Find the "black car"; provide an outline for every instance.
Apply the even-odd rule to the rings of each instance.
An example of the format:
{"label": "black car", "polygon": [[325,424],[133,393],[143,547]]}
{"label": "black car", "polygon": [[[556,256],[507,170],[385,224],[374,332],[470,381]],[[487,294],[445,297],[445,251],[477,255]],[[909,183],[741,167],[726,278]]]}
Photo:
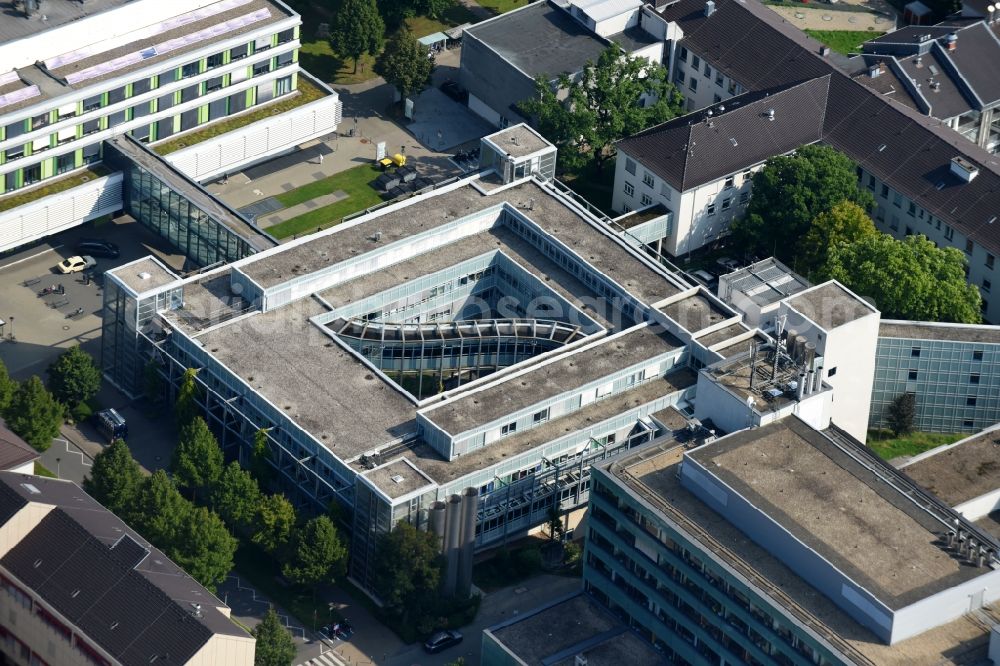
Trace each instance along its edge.
{"label": "black car", "polygon": [[103,257],[108,258],[117,258],[121,255],[118,246],[112,242],[100,239],[81,239],[76,246],[77,254]]}
{"label": "black car", "polygon": [[424,647],[425,651],[432,654],[437,653],[462,642],[463,637],[460,632],[453,630],[448,630],[435,633],[425,642]]}
{"label": "black car", "polygon": [[456,82],[452,80],[446,80],[440,87],[443,93],[459,103],[465,104],[468,99],[468,93]]}

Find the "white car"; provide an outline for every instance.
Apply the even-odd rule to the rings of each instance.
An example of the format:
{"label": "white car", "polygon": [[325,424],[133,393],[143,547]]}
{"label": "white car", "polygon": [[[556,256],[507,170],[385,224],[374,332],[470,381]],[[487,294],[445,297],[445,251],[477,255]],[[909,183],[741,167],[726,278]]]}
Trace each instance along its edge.
{"label": "white car", "polygon": [[76,256],[70,257],[59,263],[57,266],[58,271],[63,274],[67,274],[81,272],[95,267],[97,263],[95,259],[87,254],[83,256]]}

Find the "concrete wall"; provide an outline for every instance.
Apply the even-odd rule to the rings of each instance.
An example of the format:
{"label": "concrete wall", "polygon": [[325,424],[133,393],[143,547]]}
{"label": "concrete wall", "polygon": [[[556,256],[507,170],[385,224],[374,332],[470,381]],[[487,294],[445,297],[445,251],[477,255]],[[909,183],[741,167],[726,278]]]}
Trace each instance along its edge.
{"label": "concrete wall", "polygon": [[[336,131],[342,116],[342,104],[335,92],[328,96],[279,115],[272,116],[167,155],[165,159],[193,179],[201,180],[234,170],[289,150],[305,142]],[[251,107],[246,113],[255,111],[257,107]]]}
{"label": "concrete wall", "polygon": [[935,594],[896,611],[893,625],[891,642],[894,643],[916,635],[960,617],[971,611],[1000,599],[1000,571],[985,567],[981,570],[983,575]]}
{"label": "concrete wall", "polygon": [[186,666],[252,666],[255,662],[255,639],[248,635],[244,636],[234,636],[217,634],[212,636],[204,646],[188,661]]}
{"label": "concrete wall", "polygon": [[469,108],[497,127],[502,127],[527,120],[511,108],[512,104],[530,97],[534,95],[534,82],[532,78],[518,69],[467,31],[463,39],[459,77],[460,83],[470,94]]}
{"label": "concrete wall", "polygon": [[33,202],[0,213],[0,253],[55,233],[74,227],[92,219],[120,210],[123,204],[122,195],[122,174],[117,172],[62,192],[37,199]]}

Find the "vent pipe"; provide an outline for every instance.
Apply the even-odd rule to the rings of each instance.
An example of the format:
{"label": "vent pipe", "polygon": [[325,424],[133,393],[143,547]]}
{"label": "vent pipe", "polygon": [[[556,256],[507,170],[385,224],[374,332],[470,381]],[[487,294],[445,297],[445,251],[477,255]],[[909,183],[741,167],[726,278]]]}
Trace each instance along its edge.
{"label": "vent pipe", "polygon": [[807,373],[807,378],[804,393],[807,396],[813,394],[813,388],[815,372],[811,368]]}
{"label": "vent pipe", "polygon": [[705,3],[704,12],[704,16],[709,17],[713,15],[716,9],[716,5],[714,0],[709,0]]}
{"label": "vent pipe", "polygon": [[441,592],[447,597],[454,596],[457,587],[461,537],[461,506],[462,500],[460,496],[456,494],[449,497],[446,509],[446,521],[447,525],[445,543],[445,554],[446,564]]}
{"label": "vent pipe", "polygon": [[801,401],[805,394],[805,382],[806,376],[804,372],[800,372],[798,376],[798,381],[796,389],[796,398]]}
{"label": "vent pipe", "polygon": [[462,492],[462,521],[461,528],[459,570],[457,576],[457,585],[456,594],[462,598],[468,597],[471,593],[472,577],[472,572],[474,561],[475,537],[475,531],[478,508],[478,489],[469,486]]}

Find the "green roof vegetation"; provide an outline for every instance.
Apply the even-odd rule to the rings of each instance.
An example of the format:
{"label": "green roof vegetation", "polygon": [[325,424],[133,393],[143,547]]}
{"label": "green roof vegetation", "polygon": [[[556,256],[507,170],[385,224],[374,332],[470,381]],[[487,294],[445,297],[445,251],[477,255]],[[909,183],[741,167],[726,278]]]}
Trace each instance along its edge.
{"label": "green roof vegetation", "polygon": [[873,31],[831,31],[806,29],[805,31],[808,35],[839,53],[843,54],[856,53],[860,52],[860,44],[878,37],[885,33]]}
{"label": "green roof vegetation", "polygon": [[299,74],[297,89],[299,94],[285,96],[271,103],[266,104],[250,112],[208,124],[204,128],[152,146],[152,150],[162,156],[240,128],[272,116],[281,114],[327,96],[327,92],[314,84],[309,79]]}
{"label": "green roof vegetation", "polygon": [[346,198],[329,205],[318,208],[267,228],[267,232],[279,239],[314,231],[339,224],[344,217],[382,202],[381,196],[370,184],[378,175],[379,171],[374,165],[361,165],[274,197],[286,207],[293,206],[339,190],[347,194]]}
{"label": "green roof vegetation", "polygon": [[867,444],[877,455],[886,460],[904,456],[914,456],[941,445],[950,444],[968,436],[968,433],[938,433],[914,432],[894,438],[891,432],[882,430],[869,430]]}
{"label": "green roof vegetation", "polygon": [[478,0],[479,5],[496,14],[501,14],[526,5],[529,0]]}
{"label": "green roof vegetation", "polygon": [[74,172],[66,176],[49,180],[45,185],[22,192],[5,196],[0,196],[0,211],[4,211],[24,205],[50,195],[65,191],[84,184],[88,181],[109,175],[111,171],[102,165],[96,164]]}

